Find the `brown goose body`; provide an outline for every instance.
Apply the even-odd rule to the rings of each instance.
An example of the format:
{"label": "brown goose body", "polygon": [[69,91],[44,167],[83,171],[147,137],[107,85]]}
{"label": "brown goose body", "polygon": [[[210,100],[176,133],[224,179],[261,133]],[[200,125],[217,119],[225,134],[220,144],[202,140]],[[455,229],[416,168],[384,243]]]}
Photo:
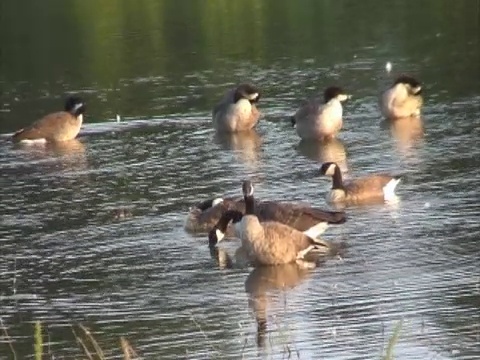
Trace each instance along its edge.
{"label": "brown goose body", "polygon": [[60,142],[72,140],[77,136],[82,125],[85,107],[81,99],[75,97],[71,97],[67,99],[65,106],[65,111],[61,111],[49,114],[43,117],[32,124],[16,132],[15,133],[12,138],[14,142],[27,141],[35,141],[42,140],[48,142]]}
{"label": "brown goose body", "polygon": [[257,88],[249,84],[241,84],[235,88],[228,91],[217,105],[213,109],[212,113],[213,127],[219,132],[239,132],[251,130],[256,126],[260,117],[260,113],[257,108],[256,104],[260,98],[260,94]]}
{"label": "brown goose body", "polygon": [[386,174],[374,174],[360,178],[350,180],[344,182],[342,178],[341,171],[336,163],[331,162],[322,164],[321,173],[332,177],[332,188],[327,195],[327,201],[331,203],[339,203],[349,205],[373,203],[377,203],[392,200],[395,198],[394,190],[400,180],[400,177]]}
{"label": "brown goose body", "polygon": [[[245,215],[241,221],[241,234],[242,246],[245,250],[250,261],[256,265],[278,265],[292,263],[304,257],[303,252],[307,253],[315,248],[319,245],[314,239],[295,229],[279,222],[272,221],[260,222],[257,216],[253,215]],[[323,252],[328,252],[329,248],[322,241]]]}
{"label": "brown goose body", "polygon": [[78,135],[83,121],[82,116],[76,117],[67,112],[63,111],[50,114],[38,120],[31,125],[16,132],[13,136],[13,140],[16,141],[44,139],[47,141],[56,141],[56,142],[72,140]]}
{"label": "brown goose body", "polygon": [[315,97],[311,99],[305,104],[299,108],[293,117],[292,122],[296,127],[297,133],[302,139],[309,140],[324,140],[334,138],[339,132],[343,125],[343,111],[342,102],[348,99],[348,95],[344,94],[342,89],[335,87],[330,87],[325,90],[324,98]]}
{"label": "brown goose body", "polygon": [[[300,231],[305,231],[319,223],[324,222],[331,224],[343,224],[346,220],[346,214],[342,211],[327,211],[314,207],[286,202],[264,201],[255,201],[255,213],[261,221],[276,221],[290,226]],[[225,212],[229,210],[236,210],[245,214],[245,203],[244,199],[234,198],[226,198],[214,206],[211,206],[215,199],[208,200],[193,207],[188,214],[185,224],[185,229],[192,233],[208,233],[217,223]],[[231,237],[234,233],[230,224],[227,229],[227,235]]]}
{"label": "brown goose body", "polygon": [[421,95],[421,85],[418,81],[411,77],[405,76],[401,76],[395,80],[393,85],[382,94],[381,101],[381,111],[383,116],[388,119],[396,119],[420,115],[423,104],[423,99]]}

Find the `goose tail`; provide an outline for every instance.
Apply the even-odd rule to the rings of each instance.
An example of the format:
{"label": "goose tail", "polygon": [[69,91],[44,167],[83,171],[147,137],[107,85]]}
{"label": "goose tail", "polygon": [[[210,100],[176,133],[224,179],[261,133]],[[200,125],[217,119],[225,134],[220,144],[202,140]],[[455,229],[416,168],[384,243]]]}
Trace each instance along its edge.
{"label": "goose tail", "polygon": [[326,222],[321,222],[311,227],[305,231],[303,233],[314,241],[322,234],[323,234],[328,227],[328,223]]}
{"label": "goose tail", "polygon": [[391,179],[383,188],[384,198],[385,201],[391,201],[396,199],[397,197],[395,193],[395,190],[397,186],[401,179],[401,177],[400,176],[396,176]]}

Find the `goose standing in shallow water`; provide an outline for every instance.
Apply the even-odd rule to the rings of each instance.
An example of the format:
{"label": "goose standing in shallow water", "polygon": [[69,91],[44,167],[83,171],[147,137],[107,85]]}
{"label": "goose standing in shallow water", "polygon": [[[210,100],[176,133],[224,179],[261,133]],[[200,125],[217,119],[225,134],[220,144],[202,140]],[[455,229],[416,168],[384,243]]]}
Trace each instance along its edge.
{"label": "goose standing in shallow water", "polygon": [[214,128],[219,132],[238,132],[251,130],[255,127],[260,117],[260,113],[256,107],[256,103],[260,100],[260,92],[256,87],[250,84],[241,84],[235,88],[228,91],[221,100],[214,108],[212,114]]}
{"label": "goose standing in shallow water", "polygon": [[64,111],[57,112],[46,115],[29,126],[17,131],[12,138],[14,142],[55,142],[68,141],[74,139],[79,133],[83,120],[83,115],[86,109],[85,104],[79,97],[69,97],[66,101]]}
{"label": "goose standing in shallow water", "polygon": [[306,257],[309,253],[324,254],[329,252],[330,248],[329,244],[321,240],[315,238],[326,229],[324,227],[317,225],[304,232],[301,232],[287,225],[274,221],[267,221],[261,222],[255,213],[255,200],[253,196],[253,184],[249,181],[244,181],[242,185],[246,209],[244,214],[237,211],[229,211],[214,228],[209,232],[209,247],[214,246],[223,239],[224,235],[225,222],[231,221],[235,222],[236,235],[242,240],[242,247],[245,251],[250,261],[255,265],[274,265],[285,264],[295,262],[302,264],[306,261]]}
{"label": "goose standing in shallow water", "polygon": [[412,77],[402,75],[396,79],[393,85],[382,94],[381,103],[381,111],[383,116],[388,119],[395,119],[414,116],[420,116],[423,103],[423,99],[421,95],[422,87],[419,81]]}
{"label": "goose standing in shallow water", "polygon": [[331,86],[324,91],[323,99],[316,97],[309,100],[306,104],[299,108],[295,114],[291,119],[292,125],[296,127],[297,134],[303,139],[308,139],[323,140],[333,138],[336,136],[343,126],[343,119],[342,121],[343,111],[342,102],[350,98],[340,87]]}
{"label": "goose standing in shallow water", "polygon": [[343,182],[341,170],[335,162],[328,162],[321,165],[320,174],[332,177],[332,187],[327,196],[327,202],[337,204],[349,205],[392,201],[396,200],[396,196],[394,192],[397,185],[400,181],[400,177],[383,174],[374,174],[360,178],[350,180],[347,182]]}

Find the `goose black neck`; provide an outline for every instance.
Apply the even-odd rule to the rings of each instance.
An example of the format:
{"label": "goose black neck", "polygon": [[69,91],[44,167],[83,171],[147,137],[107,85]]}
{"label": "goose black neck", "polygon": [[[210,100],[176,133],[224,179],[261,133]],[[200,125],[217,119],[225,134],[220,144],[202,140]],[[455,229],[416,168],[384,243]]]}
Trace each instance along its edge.
{"label": "goose black neck", "polygon": [[223,233],[226,233],[228,225],[231,221],[234,223],[240,221],[243,215],[240,211],[236,210],[229,210],[225,212],[224,212],[220,219],[218,221],[214,228],[219,230]]}
{"label": "goose black neck", "polygon": [[332,189],[343,189],[343,181],[341,171],[339,167],[340,166],[335,166],[334,173],[332,178],[333,182]]}
{"label": "goose black neck", "polygon": [[244,196],[245,204],[245,214],[248,215],[254,215],[255,213],[255,201],[253,195],[246,195],[248,196]]}
{"label": "goose black neck", "polygon": [[217,229],[224,233],[226,232],[229,223],[233,218],[233,213],[230,211],[226,211],[221,217],[217,223],[215,227]]}
{"label": "goose black neck", "polygon": [[209,245],[210,249],[216,248],[216,246],[218,242],[218,240],[216,236],[216,227],[214,227],[214,228],[210,230],[208,238],[209,240]]}

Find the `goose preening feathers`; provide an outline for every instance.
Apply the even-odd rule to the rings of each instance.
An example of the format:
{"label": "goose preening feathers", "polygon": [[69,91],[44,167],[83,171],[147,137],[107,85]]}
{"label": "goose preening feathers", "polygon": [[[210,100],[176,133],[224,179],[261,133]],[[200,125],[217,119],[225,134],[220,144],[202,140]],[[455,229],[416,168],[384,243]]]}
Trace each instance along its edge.
{"label": "goose preening feathers", "polygon": [[14,142],[59,142],[73,140],[78,134],[82,125],[83,119],[83,115],[86,109],[85,104],[81,98],[71,96],[66,101],[64,111],[54,112],[43,117],[30,125],[15,132],[12,138]]}
{"label": "goose preening feathers", "polygon": [[256,204],[253,193],[254,189],[252,183],[248,180],[243,182],[242,187],[245,204],[245,214],[236,210],[227,211],[209,233],[209,243],[210,247],[214,246],[223,239],[225,232],[226,225],[231,221],[234,223],[236,236],[240,238],[242,242],[242,246],[252,264],[257,265],[275,265],[308,261],[306,257],[309,253],[322,254],[328,253],[330,249],[330,245],[324,241],[316,239],[326,228],[325,223],[317,224],[303,232],[277,221],[261,221],[256,214],[255,208]]}

